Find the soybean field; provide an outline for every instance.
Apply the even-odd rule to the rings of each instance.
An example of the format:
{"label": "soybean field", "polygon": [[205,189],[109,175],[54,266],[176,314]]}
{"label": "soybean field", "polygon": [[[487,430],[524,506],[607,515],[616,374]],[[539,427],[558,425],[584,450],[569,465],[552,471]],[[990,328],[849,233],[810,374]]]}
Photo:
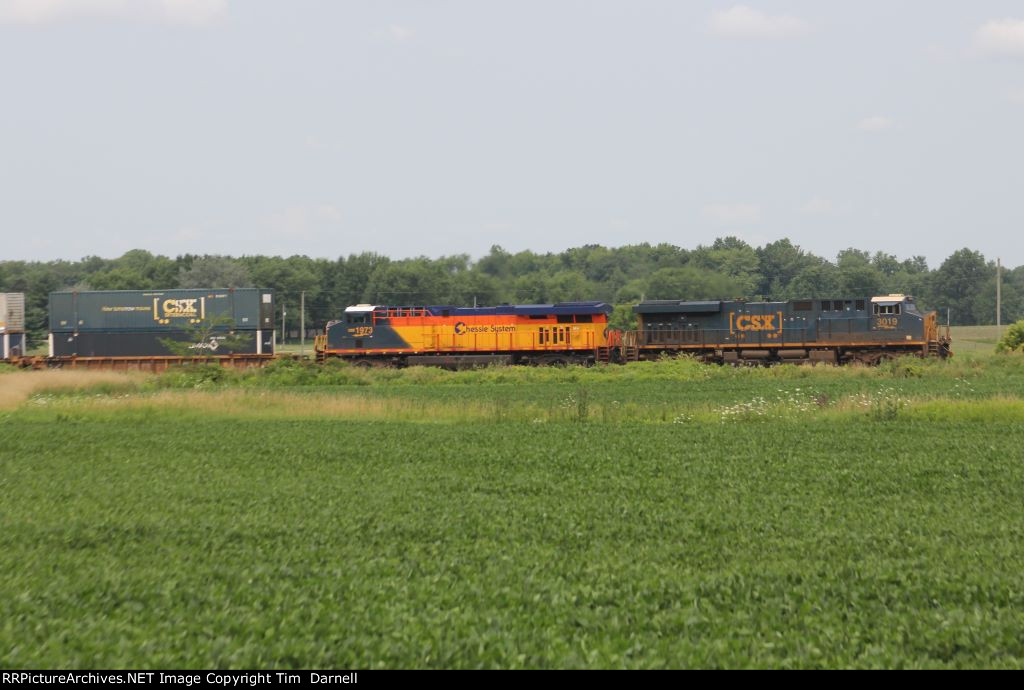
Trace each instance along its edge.
{"label": "soybean field", "polygon": [[974,356],[939,362],[900,360],[877,368],[781,367],[736,369],[676,360],[587,369],[367,370],[286,362],[252,373],[193,367],[157,376],[8,371],[0,374],[0,662],[3,668],[280,667],[309,668],[1022,667],[1024,655],[1024,365],[1018,356]]}

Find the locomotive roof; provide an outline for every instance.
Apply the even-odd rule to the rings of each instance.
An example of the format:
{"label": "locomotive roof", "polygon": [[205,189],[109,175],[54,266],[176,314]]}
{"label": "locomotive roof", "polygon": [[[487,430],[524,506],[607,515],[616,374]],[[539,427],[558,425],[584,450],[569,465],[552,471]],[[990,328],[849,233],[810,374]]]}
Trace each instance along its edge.
{"label": "locomotive roof", "polygon": [[592,301],[585,302],[564,302],[549,304],[504,305],[485,307],[431,306],[426,308],[434,315],[441,315],[442,310],[448,310],[450,315],[562,315],[587,314],[610,314],[614,308],[604,302]]}
{"label": "locomotive roof", "polygon": [[422,307],[400,307],[396,305],[357,305],[358,308],[349,307],[346,311],[362,311],[367,312],[376,309],[393,309],[397,308],[424,309],[431,315],[440,317],[444,311],[450,316],[522,315],[541,315],[611,314],[614,308],[606,303],[598,301],[583,301],[579,302],[563,302],[548,304],[503,305],[484,307],[460,307],[452,305],[434,305]]}
{"label": "locomotive roof", "polygon": [[670,300],[647,300],[634,307],[634,313],[714,313],[721,311],[721,301],[692,301]]}
{"label": "locomotive roof", "polygon": [[871,303],[888,304],[893,304],[907,301],[908,299],[912,301],[908,296],[900,293],[891,294],[882,296],[876,296],[871,298]]}

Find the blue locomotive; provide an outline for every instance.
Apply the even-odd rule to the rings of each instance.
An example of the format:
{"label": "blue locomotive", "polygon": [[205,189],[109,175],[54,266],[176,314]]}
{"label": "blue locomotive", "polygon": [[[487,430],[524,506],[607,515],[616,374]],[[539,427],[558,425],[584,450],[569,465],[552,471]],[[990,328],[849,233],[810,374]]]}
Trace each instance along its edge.
{"label": "blue locomotive", "polygon": [[634,308],[639,320],[638,330],[625,334],[623,349],[624,359],[631,360],[655,359],[665,353],[689,353],[706,361],[723,363],[816,362],[839,364],[857,362],[872,364],[904,354],[943,357],[951,356],[948,327],[941,333],[934,312],[921,312],[912,297],[900,294],[842,299],[793,300],[782,302],[710,301],[659,300],[642,302]]}

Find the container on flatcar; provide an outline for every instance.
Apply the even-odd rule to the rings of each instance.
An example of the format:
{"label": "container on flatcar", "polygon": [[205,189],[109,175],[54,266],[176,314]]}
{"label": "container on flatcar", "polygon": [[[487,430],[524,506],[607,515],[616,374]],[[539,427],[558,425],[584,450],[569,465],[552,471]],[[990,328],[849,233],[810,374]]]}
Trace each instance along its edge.
{"label": "container on flatcar", "polygon": [[50,294],[50,332],[171,331],[189,329],[198,324],[209,323],[228,328],[249,330],[270,329],[274,327],[273,291],[254,288],[236,288],[232,289],[190,289],[127,291],[54,292]]}
{"label": "container on flatcar", "polygon": [[23,293],[0,293],[0,358],[5,360],[24,355],[26,347],[25,322],[25,301]]}
{"label": "container on flatcar", "polygon": [[274,355],[274,306],[272,290],[252,288],[230,289],[186,289],[131,291],[56,292],[50,294],[50,357],[65,358],[219,357],[241,355]]}

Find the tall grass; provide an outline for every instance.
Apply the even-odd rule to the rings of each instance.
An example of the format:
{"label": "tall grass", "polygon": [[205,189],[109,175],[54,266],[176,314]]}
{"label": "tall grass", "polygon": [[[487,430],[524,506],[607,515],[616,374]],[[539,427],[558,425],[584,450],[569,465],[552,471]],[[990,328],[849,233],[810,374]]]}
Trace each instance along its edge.
{"label": "tall grass", "polygon": [[577,384],[656,381],[668,383],[690,383],[706,381],[733,381],[738,382],[808,380],[823,381],[857,381],[930,377],[950,380],[986,372],[1021,372],[1020,359],[1011,357],[973,358],[969,357],[943,361],[905,357],[887,362],[878,367],[782,365],[767,367],[739,367],[708,365],[684,356],[649,362],[635,362],[624,366],[604,365],[589,367],[539,367],[495,366],[467,371],[449,371],[431,367],[412,367],[404,369],[354,367],[345,362],[336,361],[323,364],[293,360],[279,360],[262,369],[231,370],[219,367],[183,367],[172,370],[155,379],[151,385],[160,388],[207,388],[232,385],[260,387],[333,386],[470,386],[482,384]]}
{"label": "tall grass", "polygon": [[683,399],[673,402],[641,400],[595,400],[588,388],[580,387],[565,391],[553,387],[543,395],[520,400],[501,397],[466,401],[449,397],[372,396],[348,392],[251,389],[239,388],[148,391],[119,385],[112,390],[39,387],[22,393],[20,415],[48,419],[146,419],[172,412],[179,419],[257,419],[393,421],[444,424],[482,422],[556,423],[568,421],[601,425],[625,423],[726,424],[755,421],[800,424],[819,419],[848,420],[858,418],[868,421],[967,419],[1024,422],[1024,399],[1013,397],[962,399],[947,397],[911,397],[893,386],[880,386],[865,392],[831,396],[797,388],[760,393],[741,391],[729,402]]}
{"label": "tall grass", "polygon": [[87,391],[94,394],[105,394],[120,391],[137,390],[141,384],[149,378],[146,374],[134,372],[82,371],[47,370],[34,372],[11,371],[0,375],[0,409],[13,409],[25,402],[33,395],[45,392],[56,393],[81,393]]}

